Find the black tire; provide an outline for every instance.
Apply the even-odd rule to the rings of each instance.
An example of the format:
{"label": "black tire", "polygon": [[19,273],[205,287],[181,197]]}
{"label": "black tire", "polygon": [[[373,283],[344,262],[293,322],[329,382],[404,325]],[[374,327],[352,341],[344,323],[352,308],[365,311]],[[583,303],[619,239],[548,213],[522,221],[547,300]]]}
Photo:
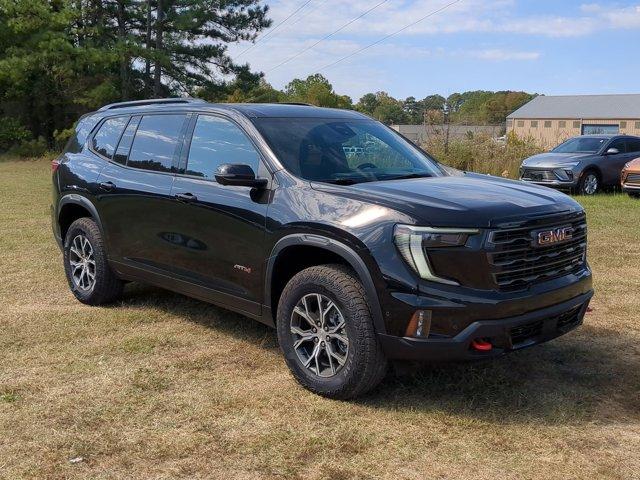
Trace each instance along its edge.
{"label": "black tire", "polygon": [[629,192],[628,195],[633,199],[640,199],[640,193]]}
{"label": "black tire", "polygon": [[591,169],[583,172],[579,180],[577,191],[578,194],[583,195],[594,195],[598,193],[602,190],[601,180],[599,175],[596,171]]}
{"label": "black tire", "polygon": [[[95,221],[90,218],[80,218],[72,223],[67,232],[65,237],[63,253],[65,272],[69,286],[73,294],[80,302],[90,305],[98,305],[113,302],[122,294],[123,283],[109,267],[101,233]],[[79,259],[72,249],[77,238],[85,238],[90,245],[94,263],[92,270],[95,279],[88,288],[84,288],[74,280],[74,270],[71,262]],[[83,281],[88,281],[88,276],[83,278]]]}
{"label": "black tire", "polygon": [[[285,287],[279,301],[277,315],[277,330],[278,340],[287,364],[293,375],[300,384],[314,393],[333,399],[347,399],[361,395],[377,386],[384,377],[387,369],[387,362],[375,333],[371,314],[362,285],[353,272],[342,265],[321,265],[308,268],[295,275]],[[294,348],[294,339],[290,329],[294,309],[306,295],[319,294],[336,304],[338,313],[342,315],[345,327],[342,331],[348,338],[348,348],[344,362],[332,376],[324,377],[317,374],[305,366]],[[325,352],[327,361],[330,356]]]}

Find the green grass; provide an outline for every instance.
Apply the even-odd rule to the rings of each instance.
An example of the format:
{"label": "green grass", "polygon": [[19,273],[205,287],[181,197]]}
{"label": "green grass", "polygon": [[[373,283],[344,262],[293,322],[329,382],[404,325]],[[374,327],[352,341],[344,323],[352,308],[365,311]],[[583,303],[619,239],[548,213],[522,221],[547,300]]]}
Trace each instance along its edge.
{"label": "green grass", "polygon": [[0,272],[0,478],[287,478],[313,479],[536,478],[638,478],[640,460],[640,203],[620,194],[579,199],[587,208],[590,231],[589,257],[595,276],[596,295],[583,327],[555,341],[487,363],[427,366],[409,378],[389,376],[373,394],[353,402],[330,401],[310,394],[293,381],[282,360],[273,331],[253,321],[196,300],[144,285],[130,284],[121,303],[95,309],[78,303],[69,292],[62,271],[61,256],[52,238],[49,219],[50,175],[47,161],[0,162]]}

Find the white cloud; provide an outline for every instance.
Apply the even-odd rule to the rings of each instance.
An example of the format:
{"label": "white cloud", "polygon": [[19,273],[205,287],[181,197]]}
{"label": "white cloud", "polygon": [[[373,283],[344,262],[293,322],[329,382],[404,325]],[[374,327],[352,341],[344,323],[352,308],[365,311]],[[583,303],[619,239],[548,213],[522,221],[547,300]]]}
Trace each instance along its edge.
{"label": "white cloud", "polygon": [[541,52],[525,51],[511,51],[499,49],[488,49],[484,50],[473,51],[469,52],[471,56],[479,59],[493,61],[509,61],[513,60],[518,61],[531,61],[539,59],[541,55]]}
{"label": "white cloud", "polygon": [[[447,9],[388,39],[351,57],[322,73],[329,75],[337,91],[363,91],[362,85],[375,81],[376,89],[383,89],[389,84],[399,83],[392,78],[397,68],[410,68],[411,61],[473,58],[491,62],[534,62],[544,55],[533,42],[537,38],[582,37],[609,30],[640,29],[640,2],[609,3],[604,0],[591,0],[578,7],[566,6],[563,14],[545,14],[543,6],[535,7],[535,14],[527,0],[462,0]],[[229,52],[236,62],[250,62],[252,69],[267,72],[267,81],[280,88],[294,77],[302,77],[401,29],[410,23],[447,4],[450,0],[389,0],[336,34],[305,52],[301,52],[370,8],[381,0],[352,0],[348,2],[329,0],[314,0],[270,34],[263,32],[255,46],[241,55],[251,44],[246,42],[230,46]],[[265,0],[271,8],[269,15],[275,27],[302,4],[302,0]],[[464,51],[465,35],[475,34],[474,39],[482,38],[481,42]],[[296,58],[271,71],[276,66],[295,55]],[[523,13],[525,1],[529,13]]]}
{"label": "white cloud", "polygon": [[[566,15],[538,15],[518,16],[516,0],[462,0],[433,16],[402,32],[401,36],[447,34],[470,32],[488,33],[503,32],[554,37],[587,35],[594,32],[615,28],[637,28],[640,24],[640,3],[632,6],[606,5],[596,3],[582,4],[577,11],[568,11]],[[315,0],[279,28],[270,37],[302,36],[318,38],[330,33],[375,5],[374,0],[367,1],[335,2],[328,0]],[[448,0],[402,0],[398,1],[388,1],[341,31],[340,35],[369,36],[377,34],[388,35],[404,27],[408,24],[446,5]],[[272,4],[271,16],[275,26],[299,6],[299,0],[281,0]]]}

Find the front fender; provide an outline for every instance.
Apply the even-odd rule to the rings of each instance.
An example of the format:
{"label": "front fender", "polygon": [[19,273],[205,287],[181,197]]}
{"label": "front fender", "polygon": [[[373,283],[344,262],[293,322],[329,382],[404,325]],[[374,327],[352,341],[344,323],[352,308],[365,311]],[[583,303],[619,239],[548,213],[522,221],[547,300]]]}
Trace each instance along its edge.
{"label": "front fender", "polygon": [[273,275],[273,268],[279,253],[289,246],[310,246],[325,249],[343,258],[355,271],[363,285],[372,314],[375,329],[377,333],[387,333],[376,288],[370,270],[360,254],[355,249],[336,239],[312,233],[297,233],[287,235],[278,240],[274,246],[268,259],[265,274],[265,305],[271,309],[271,279]]}

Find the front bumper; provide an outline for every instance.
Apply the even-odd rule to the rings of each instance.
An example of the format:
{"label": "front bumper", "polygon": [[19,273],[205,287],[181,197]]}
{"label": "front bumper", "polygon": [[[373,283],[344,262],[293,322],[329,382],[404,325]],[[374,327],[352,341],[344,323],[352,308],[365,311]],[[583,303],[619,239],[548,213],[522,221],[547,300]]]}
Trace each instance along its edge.
{"label": "front bumper", "polygon": [[624,192],[631,193],[635,193],[640,194],[640,185],[634,185],[622,184],[622,189]]}
{"label": "front bumper", "polygon": [[576,180],[571,181],[551,180],[533,180],[524,178],[520,178],[520,181],[527,183],[531,183],[537,185],[564,190],[569,190],[577,187],[578,183]]}
{"label": "front bumper", "polygon": [[[548,341],[572,330],[581,324],[594,291],[589,291],[564,302],[517,316],[495,320],[479,320],[472,323],[454,337],[448,338],[434,338],[420,339],[408,337],[398,337],[379,333],[380,342],[388,359],[435,361],[448,361],[471,360],[495,357],[510,352]],[[490,351],[481,352],[471,348],[472,340],[488,339],[494,347]]]}

